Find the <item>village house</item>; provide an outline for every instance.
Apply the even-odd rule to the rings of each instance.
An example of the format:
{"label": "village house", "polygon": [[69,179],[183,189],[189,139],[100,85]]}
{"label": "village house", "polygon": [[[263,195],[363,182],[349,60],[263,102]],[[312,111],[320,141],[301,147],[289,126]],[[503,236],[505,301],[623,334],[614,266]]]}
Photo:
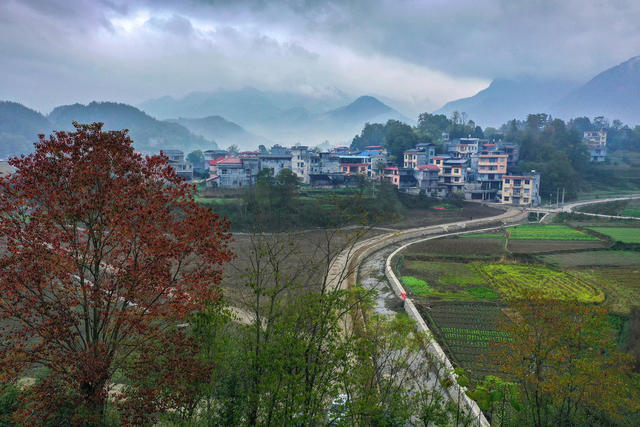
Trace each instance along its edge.
{"label": "village house", "polygon": [[193,179],[193,165],[185,160],[183,151],[179,150],[171,149],[161,151],[168,159],[169,165],[173,168],[177,175],[187,180]]}
{"label": "village house", "polygon": [[462,191],[467,180],[469,163],[469,159],[447,158],[442,161],[442,166],[439,167],[439,185],[444,188],[447,194],[451,194],[458,191]]}
{"label": "village house", "polygon": [[386,166],[383,171],[382,178],[386,181],[397,187],[399,189],[406,189],[411,188],[416,186],[416,181],[413,169],[407,168],[403,168],[395,166]]}
{"label": "village house", "polygon": [[418,165],[414,170],[414,177],[416,181],[416,186],[419,191],[424,190],[425,195],[436,196],[437,194],[439,179],[439,173],[440,169],[437,165],[430,164]]}
{"label": "village house", "polygon": [[590,155],[590,162],[605,162],[607,153],[606,145],[602,144],[588,144]]}
{"label": "village house", "polygon": [[540,203],[539,189],[540,183],[540,175],[533,171],[529,174],[523,175],[507,175],[503,176],[501,204],[519,206],[538,206]]}
{"label": "village house", "polygon": [[585,131],[582,138],[589,142],[597,144],[606,145],[607,143],[607,132],[603,130],[598,130],[600,131]]}
{"label": "village house", "polygon": [[403,164],[405,168],[409,168],[414,169],[419,165],[425,165],[429,164],[431,159],[433,156],[433,151],[426,150],[421,148],[415,148],[404,151],[403,155],[404,159]]}

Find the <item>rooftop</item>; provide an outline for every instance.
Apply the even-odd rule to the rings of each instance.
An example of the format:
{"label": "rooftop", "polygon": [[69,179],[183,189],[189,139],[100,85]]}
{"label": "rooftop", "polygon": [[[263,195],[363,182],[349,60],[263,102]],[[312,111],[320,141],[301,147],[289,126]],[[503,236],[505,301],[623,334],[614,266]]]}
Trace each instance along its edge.
{"label": "rooftop", "polygon": [[419,170],[440,171],[439,170],[441,169],[439,167],[435,165],[430,164],[428,165],[419,165],[415,168]]}

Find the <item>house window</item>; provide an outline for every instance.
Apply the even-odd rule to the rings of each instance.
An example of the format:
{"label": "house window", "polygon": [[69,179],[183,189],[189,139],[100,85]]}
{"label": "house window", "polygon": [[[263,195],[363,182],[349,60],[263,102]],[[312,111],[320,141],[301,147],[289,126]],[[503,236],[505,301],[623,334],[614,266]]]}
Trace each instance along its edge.
{"label": "house window", "polygon": [[510,197],[508,196],[504,196],[503,199],[505,201],[509,201],[510,199]]}
{"label": "house window", "polygon": [[525,185],[526,185],[530,184],[530,180],[526,180],[524,181]]}
{"label": "house window", "polygon": [[523,202],[527,203],[529,200],[528,198],[523,198]]}
{"label": "house window", "polygon": [[526,188],[528,189],[524,189],[524,193],[526,194],[529,194],[530,193],[530,189]]}
{"label": "house window", "polygon": [[505,182],[507,184],[511,183],[510,182],[510,179],[505,179],[504,183]]}
{"label": "house window", "polygon": [[459,169],[455,168],[454,171],[454,173],[457,173],[455,174],[459,173]]}

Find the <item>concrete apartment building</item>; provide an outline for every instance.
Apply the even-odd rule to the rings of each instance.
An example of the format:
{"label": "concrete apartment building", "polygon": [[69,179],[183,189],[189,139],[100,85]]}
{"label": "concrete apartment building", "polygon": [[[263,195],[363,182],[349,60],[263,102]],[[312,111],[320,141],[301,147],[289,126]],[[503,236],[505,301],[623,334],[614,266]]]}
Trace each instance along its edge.
{"label": "concrete apartment building", "polygon": [[475,175],[475,180],[477,185],[473,187],[469,187],[469,193],[467,198],[473,200],[497,200],[502,188],[502,177],[508,172],[508,154],[503,154],[494,153],[490,154],[480,154],[477,159],[477,171]]}
{"label": "concrete apartment building", "polygon": [[463,191],[466,181],[467,183],[468,170],[470,162],[470,159],[450,158],[442,159],[441,166],[439,166],[439,185],[444,188],[447,194],[451,194],[458,191]]}
{"label": "concrete apartment building", "polygon": [[501,204],[517,206],[538,206],[540,203],[539,189],[540,183],[540,175],[533,171],[529,174],[523,175],[507,175],[503,176]]}

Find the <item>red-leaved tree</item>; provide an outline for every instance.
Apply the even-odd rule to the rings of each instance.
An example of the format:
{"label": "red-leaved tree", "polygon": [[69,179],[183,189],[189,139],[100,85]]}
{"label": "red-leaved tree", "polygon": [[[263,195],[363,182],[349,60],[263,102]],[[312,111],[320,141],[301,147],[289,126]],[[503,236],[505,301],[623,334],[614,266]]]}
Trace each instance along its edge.
{"label": "red-leaved tree", "polygon": [[[0,371],[4,381],[15,380],[41,366],[48,374],[25,394],[30,397],[22,416],[58,423],[64,420],[81,423],[101,422],[114,371],[128,371],[132,376],[149,369],[151,359],[157,369],[165,369],[175,377],[183,376],[190,381],[208,374],[208,368],[197,360],[197,343],[190,338],[185,324],[190,315],[220,298],[221,264],[230,259],[228,223],[194,201],[192,194],[193,187],[180,179],[162,156],[143,157],[135,153],[126,131],[103,131],[101,122],[88,125],[76,125],[75,133],[58,132],[48,138],[41,136],[33,154],[10,160],[16,172],[0,180]],[[130,387],[128,396],[120,400],[128,412],[140,416],[134,402],[144,402],[146,411],[162,411],[161,404],[178,405],[185,403],[183,397],[159,398],[168,395],[159,383],[157,391],[152,387]],[[69,413],[60,415],[63,400]],[[144,396],[135,396],[138,390],[144,391]]]}

